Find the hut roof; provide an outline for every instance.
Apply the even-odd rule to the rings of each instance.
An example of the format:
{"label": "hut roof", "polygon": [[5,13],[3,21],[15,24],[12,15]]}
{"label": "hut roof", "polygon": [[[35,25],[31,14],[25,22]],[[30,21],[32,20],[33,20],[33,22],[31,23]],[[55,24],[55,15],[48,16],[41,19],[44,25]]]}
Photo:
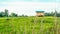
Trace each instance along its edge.
{"label": "hut roof", "polygon": [[35,11],[38,12],[42,12],[43,13],[45,11]]}

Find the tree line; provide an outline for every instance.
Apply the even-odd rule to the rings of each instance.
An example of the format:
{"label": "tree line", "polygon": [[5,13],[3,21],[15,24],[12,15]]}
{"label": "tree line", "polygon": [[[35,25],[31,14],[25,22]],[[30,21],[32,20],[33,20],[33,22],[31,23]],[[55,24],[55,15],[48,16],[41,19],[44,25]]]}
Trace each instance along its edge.
{"label": "tree line", "polygon": [[5,9],[4,12],[0,12],[0,17],[10,17],[14,16],[17,17],[17,14],[13,13],[12,12],[10,16],[7,9]]}
{"label": "tree line", "polygon": [[[7,9],[5,9],[4,12],[0,12],[0,17],[27,17],[27,15],[21,14],[23,15],[17,16],[19,15],[15,13],[11,13],[10,16]],[[57,17],[60,17],[60,12],[59,14],[56,10],[55,12],[45,12],[44,15],[47,16],[54,16],[56,14]]]}
{"label": "tree line", "polygon": [[[60,17],[60,12],[57,12],[55,9],[55,12],[49,12],[47,13],[46,11],[45,16],[53,16]],[[56,15],[55,16],[55,14],[56,14]]]}
{"label": "tree line", "polygon": [[9,16],[9,13],[7,9],[5,9],[3,13],[3,11],[1,12],[0,13],[0,17],[20,17],[24,16],[26,17],[28,16],[23,14],[19,16],[17,16],[19,15],[15,13],[11,13]]}

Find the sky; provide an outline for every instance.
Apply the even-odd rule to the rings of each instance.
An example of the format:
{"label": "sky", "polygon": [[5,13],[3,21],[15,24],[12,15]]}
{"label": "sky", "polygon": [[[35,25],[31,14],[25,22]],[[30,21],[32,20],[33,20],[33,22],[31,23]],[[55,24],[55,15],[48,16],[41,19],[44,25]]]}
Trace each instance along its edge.
{"label": "sky", "polygon": [[11,14],[13,12],[19,15],[23,15],[22,14],[30,16],[35,15],[36,15],[36,12],[34,11],[41,11],[50,12],[56,10],[59,12],[60,10],[60,0],[0,0],[0,12],[3,11],[5,10],[3,9],[8,9],[9,10],[9,14]]}

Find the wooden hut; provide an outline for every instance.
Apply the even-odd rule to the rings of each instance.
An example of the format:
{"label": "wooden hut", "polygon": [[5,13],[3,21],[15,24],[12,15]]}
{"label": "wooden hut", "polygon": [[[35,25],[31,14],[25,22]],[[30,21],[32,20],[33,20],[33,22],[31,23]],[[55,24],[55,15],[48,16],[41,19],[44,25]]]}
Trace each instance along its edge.
{"label": "wooden hut", "polygon": [[44,16],[44,11],[36,11],[36,16],[40,17]]}

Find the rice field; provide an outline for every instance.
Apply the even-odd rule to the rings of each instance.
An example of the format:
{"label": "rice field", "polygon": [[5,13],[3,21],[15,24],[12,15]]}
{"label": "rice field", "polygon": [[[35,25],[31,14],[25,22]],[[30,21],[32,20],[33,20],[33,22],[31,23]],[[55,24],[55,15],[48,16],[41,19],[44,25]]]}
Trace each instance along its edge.
{"label": "rice field", "polygon": [[[55,32],[57,32],[56,28],[54,28],[56,26],[54,25],[55,24],[55,18],[54,17],[45,17],[43,18],[43,17],[37,17],[37,18],[36,17],[2,17],[2,18],[0,17],[0,34],[54,34]],[[60,31],[59,27],[60,28],[60,17],[57,18],[58,33]],[[42,20],[43,20],[43,21]],[[42,22],[41,22],[42,21]]]}

